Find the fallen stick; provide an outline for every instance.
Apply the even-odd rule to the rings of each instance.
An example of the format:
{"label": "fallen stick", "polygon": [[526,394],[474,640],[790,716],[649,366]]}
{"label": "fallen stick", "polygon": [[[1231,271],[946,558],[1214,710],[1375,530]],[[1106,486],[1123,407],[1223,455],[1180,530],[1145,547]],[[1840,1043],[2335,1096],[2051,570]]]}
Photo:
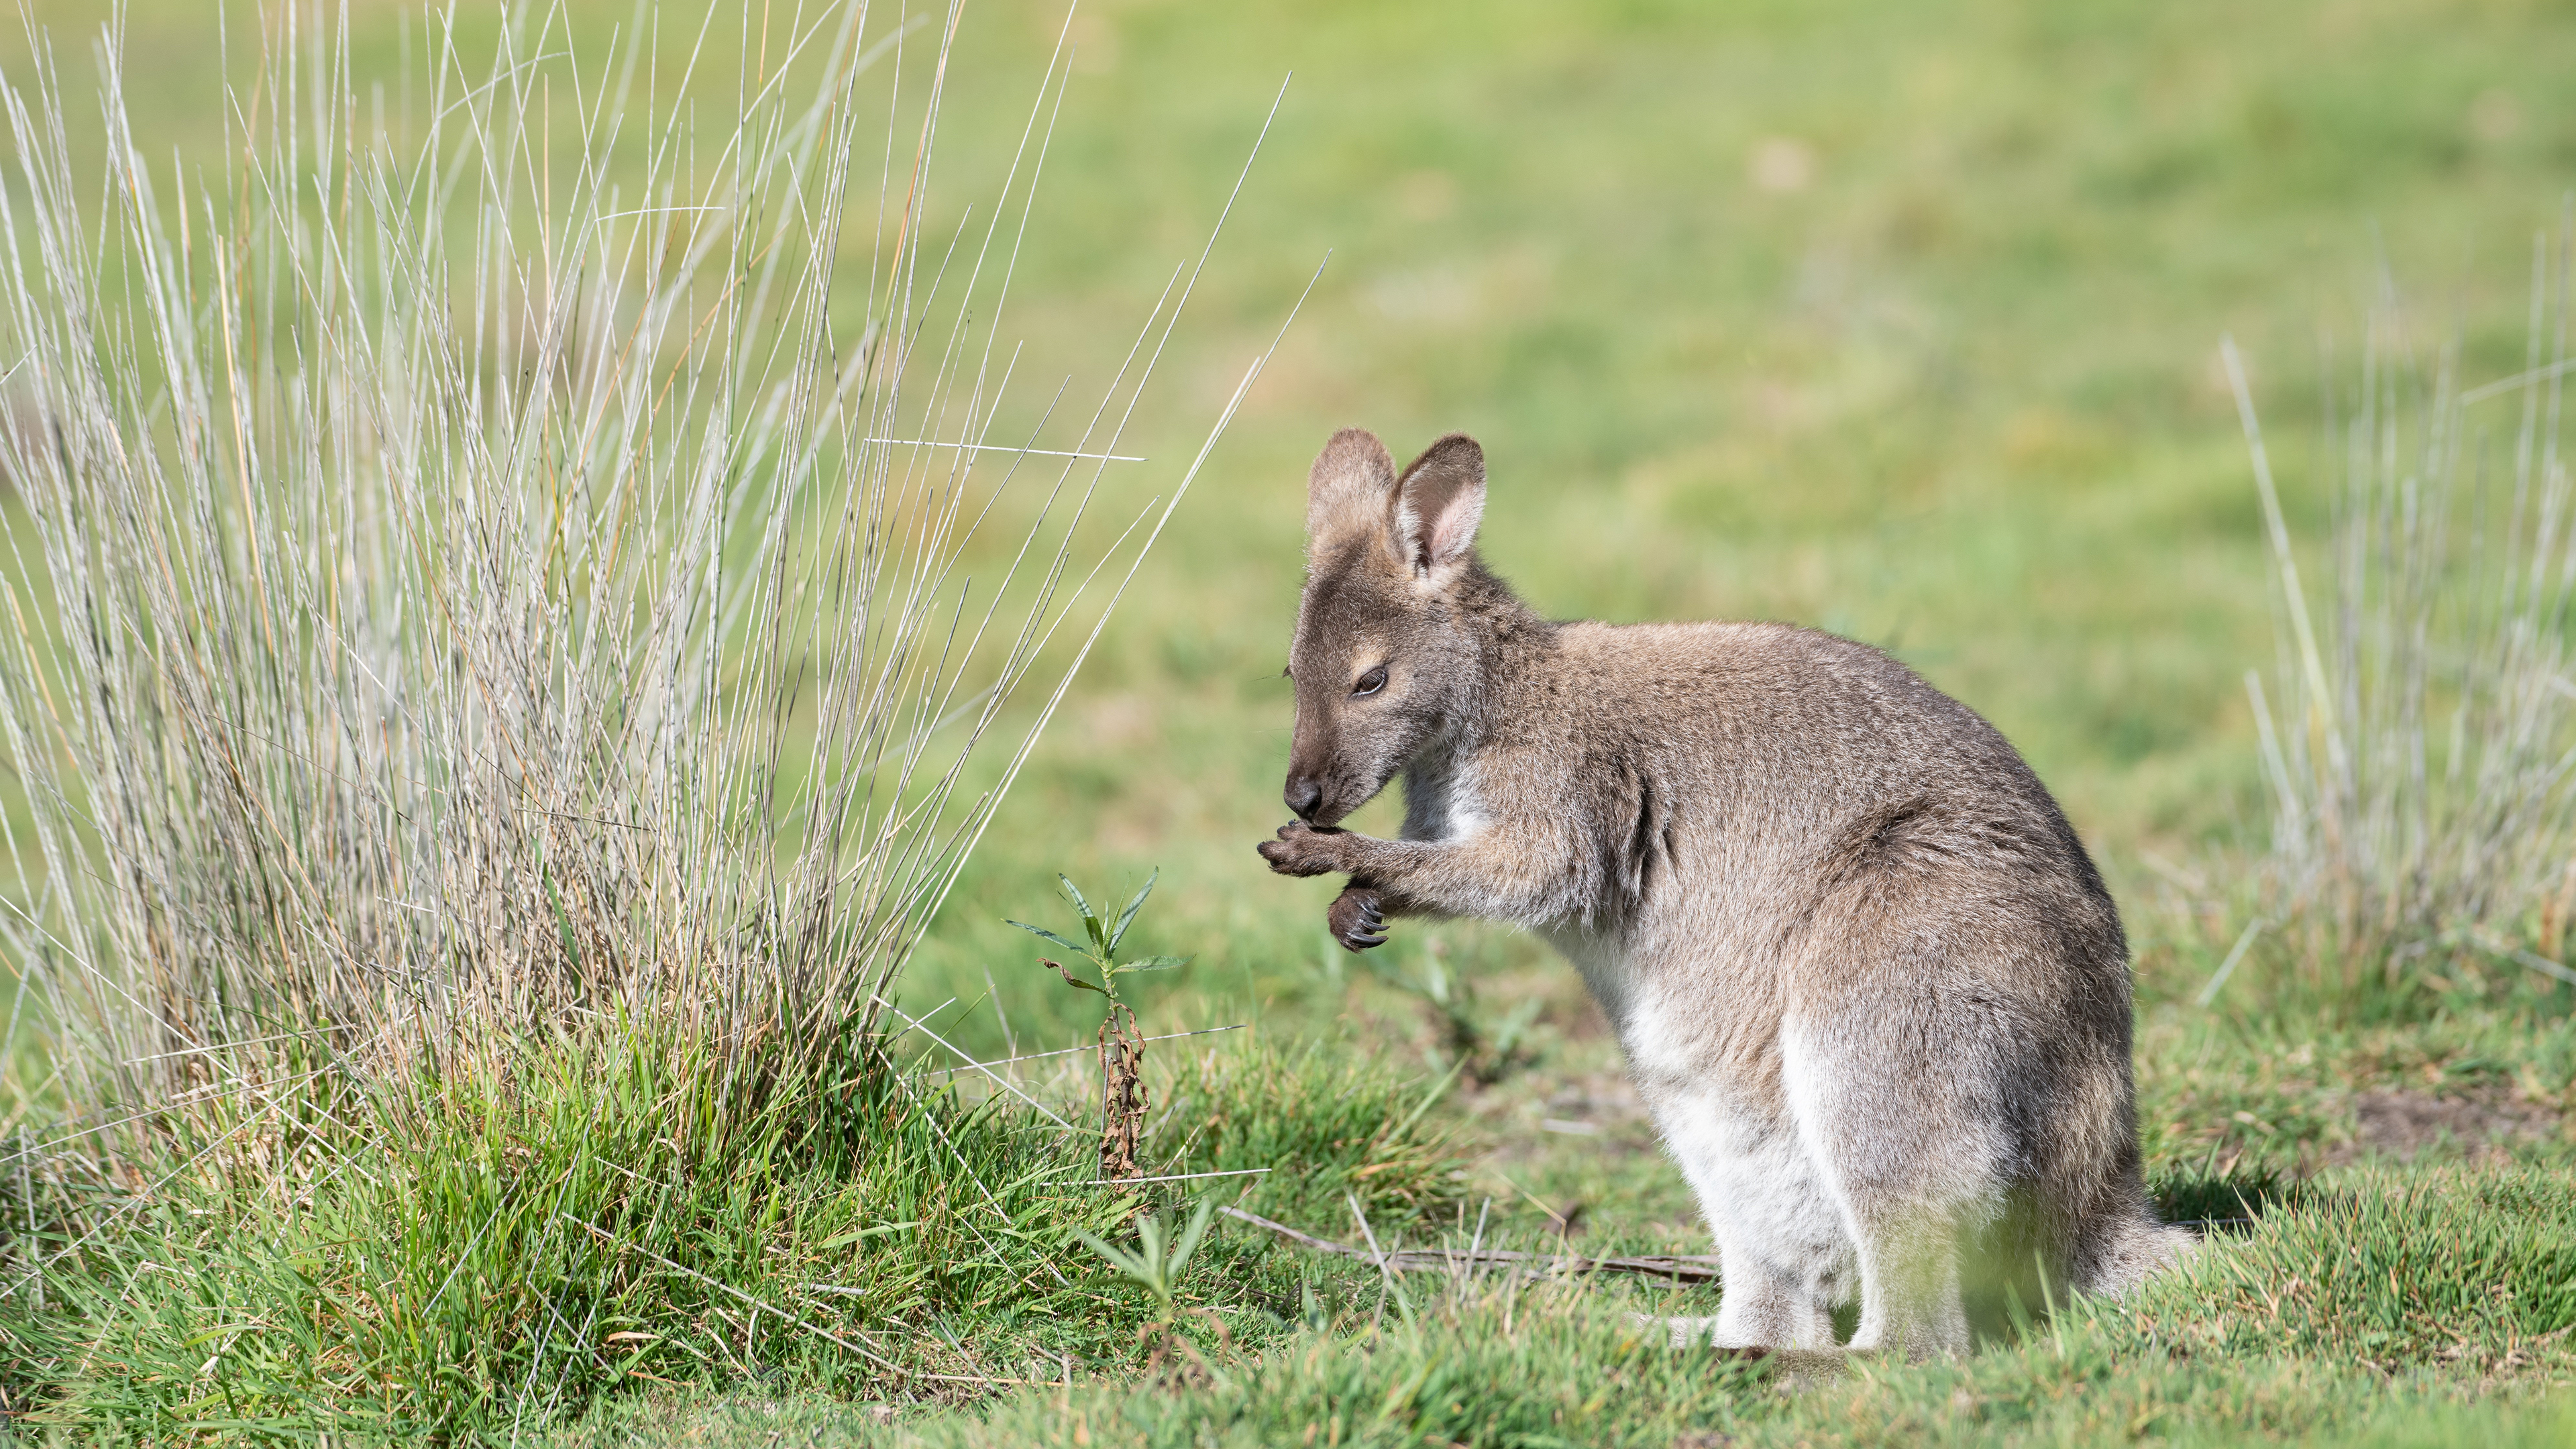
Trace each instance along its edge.
{"label": "fallen stick", "polygon": [[1506,1267],[1541,1273],[1615,1272],[1657,1277],[1683,1283],[1715,1283],[1720,1277],[1714,1257],[1628,1257],[1600,1258],[1494,1250],[1397,1249],[1380,1252],[1329,1240],[1232,1206],[1222,1206],[1222,1213],[1272,1232],[1313,1251],[1356,1258],[1391,1271],[1418,1268],[1456,1271],[1485,1267]]}
{"label": "fallen stick", "polygon": [[[1359,1259],[1393,1272],[1411,1268],[1465,1269],[1492,1265],[1534,1272],[1614,1272],[1666,1278],[1681,1283],[1715,1283],[1720,1275],[1713,1257],[1638,1257],[1594,1258],[1497,1250],[1395,1250],[1375,1252],[1313,1235],[1236,1207],[1219,1206],[1222,1213],[1270,1231],[1310,1250]],[[1813,1384],[1844,1373],[1855,1355],[1844,1349],[1788,1350],[1742,1346],[1719,1346],[1708,1350],[1718,1357],[1760,1366],[1785,1385]],[[1688,1342],[1704,1343],[1710,1320],[1630,1314],[1635,1326],[1674,1332],[1676,1349]],[[1878,1357],[1873,1351],[1856,1357]]]}

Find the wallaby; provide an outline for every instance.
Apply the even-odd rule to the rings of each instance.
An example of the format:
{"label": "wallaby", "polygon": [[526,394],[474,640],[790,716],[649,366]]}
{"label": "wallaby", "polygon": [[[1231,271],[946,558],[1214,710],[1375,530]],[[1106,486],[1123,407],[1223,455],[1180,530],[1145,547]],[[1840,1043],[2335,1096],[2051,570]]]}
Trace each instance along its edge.
{"label": "wallaby", "polygon": [[[1765,623],[1607,625],[1543,620],[1481,563],[1473,547],[1487,492],[1482,449],[1464,434],[1442,437],[1400,474],[1378,438],[1355,428],[1335,434],[1309,475],[1307,577],[1290,657],[1297,711],[1284,800],[1297,817],[1259,850],[1277,873],[1350,877],[1327,922],[1347,949],[1376,947],[1394,917],[1481,917],[1525,926],[1573,961],[1617,1032],[1639,1090],[1714,1229],[1723,1287],[1716,1318],[1677,1321],[1674,1335],[1745,1349],[1833,1350],[1832,1308],[1860,1299],[1851,1348],[1929,1357],[1969,1346],[1962,1280],[1980,1261],[2044,1273],[2047,1290],[2115,1294],[2182,1254],[2191,1238],[2156,1221],[2143,1187],[2134,1116],[2128,946],[2107,888],[2052,796],[1994,727],[1877,649],[1806,629]],[[1406,781],[1402,838],[1381,840],[1333,828],[1401,771]]]}

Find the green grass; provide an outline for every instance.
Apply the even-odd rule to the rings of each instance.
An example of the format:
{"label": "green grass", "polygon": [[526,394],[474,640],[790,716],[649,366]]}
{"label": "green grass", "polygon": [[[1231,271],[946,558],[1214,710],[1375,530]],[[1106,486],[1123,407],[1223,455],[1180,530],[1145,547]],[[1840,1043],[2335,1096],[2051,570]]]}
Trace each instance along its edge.
{"label": "green grass", "polygon": [[[416,1440],[469,1440],[541,1426],[622,1388],[753,1381],[844,1398],[941,1396],[1132,1356],[1146,1311],[1076,1239],[1082,1231],[1122,1235],[1131,1213],[1187,1189],[1098,1185],[1091,1142],[999,1097],[979,1107],[857,1047],[817,1075],[780,1071],[757,1100],[724,1099],[729,1074],[700,1050],[633,1028],[532,1053],[497,1078],[419,1084],[404,1100],[281,1125],[282,1131],[173,1143],[177,1177],[85,1243],[48,1235],[40,1246],[72,1252],[47,1275],[41,1310],[0,1320],[0,1382],[43,1437],[151,1442],[228,1432],[293,1440],[319,1431]],[[1254,1154],[1278,1181],[1251,1188],[1251,1205],[1289,1214],[1354,1195],[1394,1223],[1455,1199],[1459,1164],[1421,1124],[1426,1086],[1351,1067],[1320,1074],[1252,1049],[1177,1084],[1184,1110],[1148,1143],[1162,1173],[1221,1172]],[[1259,1303],[1295,1303],[1298,1265],[1239,1235],[1219,1240],[1189,1280],[1188,1298],[1259,1316]],[[342,1164],[286,1198],[226,1169],[219,1153],[294,1155]],[[356,1140],[347,1122],[394,1124],[391,1140]],[[13,1218],[36,1205],[0,1197]],[[1299,1110],[1329,1094],[1331,1112]]]}
{"label": "green grass", "polygon": [[[1150,1365],[1149,1303],[1070,1237],[1117,1230],[1129,1202],[1069,1187],[1090,1148],[971,1073],[711,1103],[690,1057],[594,1043],[531,1049],[524,1078],[425,1085],[388,1107],[389,1139],[302,1120],[352,1165],[293,1200],[237,1197],[196,1171],[84,1247],[38,1313],[0,1317],[0,1394],[48,1405],[32,1439],[509,1435],[572,1413],[552,1442],[1081,1443],[2564,1443],[2576,1430],[2565,1396],[2576,1047],[2568,990],[2511,967],[2450,966],[2374,1022],[2292,1011],[2258,955],[2207,1009],[2193,1003],[2243,923],[2222,907],[2230,851],[2259,844],[2265,813],[2241,673],[2274,657],[2259,515],[2214,344],[2231,330],[2250,355],[2294,529],[2325,538],[2318,399],[2385,274],[2413,294],[2416,341],[2459,336],[2471,382],[2518,367],[2530,246],[2576,180],[2575,29],[2547,3],[1524,5],[1196,5],[1139,0],[1090,9],[1017,294],[1027,377],[1087,373],[1202,238],[1284,72],[1297,73],[1165,373],[1181,385],[1145,402],[1112,502],[1167,490],[1213,410],[1328,249],[1325,277],[949,900],[903,991],[980,1058],[1089,1042],[1097,1005],[1058,984],[1004,919],[1046,912],[1055,871],[1129,890],[1164,871],[1137,949],[1195,958],[1134,988],[1147,1033],[1252,1022],[1253,1031],[1152,1045],[1153,1159],[1169,1172],[1263,1169],[1245,1204],[1318,1233],[1430,1240],[1465,1236],[1584,1251],[1705,1252],[1689,1196],[1617,1088],[1617,1056],[1567,970],[1523,936],[1406,923],[1371,971],[1324,941],[1325,887],[1270,878],[1250,850],[1279,821],[1304,464],[1330,428],[1363,423],[1402,449],[1452,427],[1475,431],[1495,464],[1487,553],[1553,615],[1792,618],[1883,644],[2001,725],[2058,792],[2119,891],[2139,947],[2141,1120],[2154,1183],[2174,1216],[2258,1216],[2136,1305],[2074,1307],[1960,1365],[1880,1366],[1791,1394],[1636,1331],[1628,1311],[1709,1311],[1706,1293],[1409,1279],[1397,1287],[1222,1220],[1183,1287],[1191,1349]],[[1058,11],[998,2],[969,9],[941,138],[964,176],[998,175]],[[143,152],[199,145],[215,99],[202,6],[136,3],[132,40]],[[0,1270],[67,1243],[47,1213],[121,1184],[0,1179]],[[1019,1071],[1024,1088],[1085,1124],[1087,1056]],[[2510,452],[2513,402],[2472,408],[2473,451]],[[360,68],[398,53],[394,21],[363,13]],[[924,229],[944,236],[976,189],[935,192]],[[622,2],[567,5],[586,35],[626,19]],[[1536,1004],[1518,1050],[1476,1055]]]}
{"label": "green grass", "polygon": [[[704,1407],[673,1400],[620,1407],[558,1442],[600,1445],[679,1430],[752,1439],[773,1431],[817,1444],[1170,1446],[1304,1444],[1371,1445],[1978,1444],[2276,1442],[2549,1443],[2571,1423],[2569,1405],[2542,1399],[2540,1387],[2576,1367],[2571,1183],[2562,1169],[2442,1173],[2410,1182],[2358,1176],[2322,1195],[2318,1206],[2269,1212],[2249,1232],[2215,1238],[2190,1265],[2127,1302],[2069,1307],[1963,1363],[1861,1365],[1842,1375],[1781,1377],[1699,1349],[1671,1349],[1630,1314],[1689,1308],[1684,1298],[1608,1283],[1555,1284],[1417,1274],[1379,1286],[1358,1282],[1355,1301],[1321,1310],[1250,1355],[1168,1370],[1160,1383],[1094,1383],[1023,1391],[974,1412],[879,1416],[795,1398]],[[2478,1397],[2502,1405],[2468,1413]]]}

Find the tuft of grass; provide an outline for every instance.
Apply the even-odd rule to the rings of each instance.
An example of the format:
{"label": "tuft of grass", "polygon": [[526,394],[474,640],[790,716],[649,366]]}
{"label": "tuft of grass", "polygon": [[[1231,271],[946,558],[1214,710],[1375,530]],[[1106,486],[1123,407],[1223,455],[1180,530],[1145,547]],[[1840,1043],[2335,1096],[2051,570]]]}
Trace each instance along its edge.
{"label": "tuft of grass", "polygon": [[1410,1080],[1345,1043],[1310,1042],[1290,1051],[1259,1038],[1242,1048],[1207,1052],[1178,1070],[1165,1092],[1173,1107],[1157,1130],[1157,1146],[1193,1172],[1265,1170],[1246,1196],[1247,1207],[1301,1226],[1348,1225],[1351,1200],[1373,1218],[1404,1222],[1448,1215],[1463,1202],[1465,1189],[1453,1123],[1433,1112],[1455,1079]]}
{"label": "tuft of grass", "polygon": [[[703,1045],[637,1028],[609,1049],[587,1042],[539,1049],[489,1075],[442,1078],[333,1132],[341,1169],[278,1194],[268,1176],[216,1168],[169,1183],[50,1271],[45,1309],[0,1319],[0,1355],[28,1377],[34,1424],[151,1441],[213,1432],[344,1432],[454,1439],[543,1423],[622,1386],[753,1377],[845,1395],[947,1391],[983,1383],[1002,1342],[1033,1352],[1046,1333],[950,1335],[942,1323],[1037,1324],[1090,1309],[1082,1275],[1059,1266],[1076,1231],[1114,1225],[1134,1201],[1091,1185],[1085,1152],[1034,1116],[973,1109],[921,1090],[855,1044],[834,1071],[779,1064],[764,1102],[720,1102],[728,1076]],[[378,1126],[395,1129],[380,1141],[347,1140]]]}
{"label": "tuft of grass", "polygon": [[1037,1117],[943,1097],[897,1063],[900,976],[1206,446],[1121,530],[1100,528],[1124,427],[1190,292],[1176,281],[1072,422],[997,433],[1013,372],[994,332],[1030,227],[1036,161],[1067,74],[1060,46],[1024,110],[1026,142],[975,221],[930,231],[940,99],[958,31],[849,2],[803,8],[735,56],[664,56],[657,24],[576,37],[559,6],[508,5],[488,46],[438,16],[399,91],[358,73],[346,25],[299,3],[262,16],[255,76],[229,92],[211,171],[150,160],[132,130],[119,36],[101,47],[105,194],[82,189],[65,89],[43,42],[0,94],[15,151],[0,203],[0,467],[12,485],[0,644],[1,938],[14,988],[0,1044],[13,1195],[0,1290],[0,1392],[68,1437],[512,1435],[630,1382],[770,1375],[843,1393],[977,1391],[1068,1322],[1086,1355],[1124,1318],[1059,1257],[1138,1206],[1092,1184]]}
{"label": "tuft of grass", "polygon": [[2224,355],[2251,451],[2280,601],[2279,668],[2245,674],[2273,805],[2270,847],[2250,876],[2253,915],[2199,996],[2212,1001],[2262,937],[2268,988],[2283,1006],[2359,1019],[2421,1011],[2447,998],[2540,995],[2576,1001],[2576,970],[2562,960],[2576,935],[2576,717],[2566,633],[2576,610],[2576,491],[2562,447],[2573,231],[2552,247],[2536,241],[2526,347],[2520,370],[2471,386],[2456,336],[2426,357],[2410,339],[2407,313],[2390,297],[2369,315],[2358,380],[2330,385],[2323,451],[2333,507],[2320,596],[2306,588],[2241,361],[2230,341]]}
{"label": "tuft of grass", "polygon": [[2296,1211],[2265,1212],[2245,1233],[2200,1253],[2176,1274],[2150,1283],[2140,1294],[2139,1315],[2188,1317],[2192,1327],[2171,1345],[2179,1353],[2224,1357],[2302,1356],[2363,1365],[2384,1373],[2429,1363],[2460,1364],[2483,1370],[2524,1365],[2535,1346],[2557,1343],[2576,1327],[2576,1185],[2562,1169],[2521,1167],[2480,1171],[2438,1169],[2401,1176],[2366,1174],[2306,1193]]}

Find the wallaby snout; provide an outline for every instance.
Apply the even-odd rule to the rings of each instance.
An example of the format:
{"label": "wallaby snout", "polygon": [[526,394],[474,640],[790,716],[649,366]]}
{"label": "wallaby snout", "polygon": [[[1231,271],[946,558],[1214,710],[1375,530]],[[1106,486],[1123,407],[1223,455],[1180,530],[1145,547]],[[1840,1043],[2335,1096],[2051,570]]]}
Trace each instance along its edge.
{"label": "wallaby snout", "polygon": [[1291,772],[1284,789],[1283,797],[1292,814],[1311,823],[1324,799],[1324,789],[1313,776]]}
{"label": "wallaby snout", "polygon": [[1354,754],[1337,747],[1337,737],[1351,732],[1336,730],[1330,725],[1308,725],[1302,721],[1309,711],[1300,709],[1301,722],[1293,738],[1290,761],[1281,797],[1294,816],[1313,825],[1331,827],[1375,795],[1393,773],[1393,769],[1379,770],[1369,751]]}
{"label": "wallaby snout", "polygon": [[1281,798],[1294,816],[1311,824],[1331,826],[1362,804],[1373,791],[1366,782],[1366,768],[1355,769],[1336,747],[1336,731],[1328,716],[1332,701],[1319,701],[1310,706],[1303,697],[1312,691],[1300,686],[1301,699]]}

